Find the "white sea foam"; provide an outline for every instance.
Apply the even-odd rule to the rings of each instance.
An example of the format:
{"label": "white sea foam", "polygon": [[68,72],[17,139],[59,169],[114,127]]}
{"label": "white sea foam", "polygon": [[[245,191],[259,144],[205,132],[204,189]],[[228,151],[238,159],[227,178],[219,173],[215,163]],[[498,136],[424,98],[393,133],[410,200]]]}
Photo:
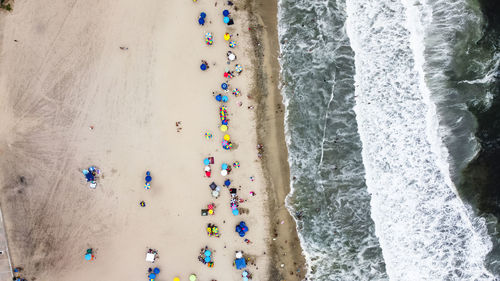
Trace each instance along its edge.
{"label": "white sea foam", "polygon": [[437,113],[425,81],[424,33],[432,12],[425,4],[402,0],[402,2],[386,0],[373,1],[365,0],[347,0],[347,31],[355,53],[356,117],[363,148],[362,154],[366,172],[366,182],[371,196],[372,216],[383,253],[389,277],[393,280],[493,280],[493,276],[484,268],[484,258],[491,248],[491,242],[487,236],[483,220],[471,217],[464,204],[457,195],[450,177],[446,151],[440,138]]}

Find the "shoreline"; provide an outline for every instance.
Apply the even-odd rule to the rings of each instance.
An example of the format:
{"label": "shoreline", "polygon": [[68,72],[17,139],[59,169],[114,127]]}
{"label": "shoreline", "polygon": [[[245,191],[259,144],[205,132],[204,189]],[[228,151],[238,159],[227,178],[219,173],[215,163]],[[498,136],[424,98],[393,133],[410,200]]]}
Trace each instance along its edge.
{"label": "shoreline", "polygon": [[259,143],[264,145],[264,151],[261,163],[268,191],[269,229],[271,260],[269,276],[276,280],[304,280],[307,271],[305,259],[298,235],[296,223],[286,207],[286,199],[291,189],[290,184],[290,172],[288,160],[288,151],[285,140],[285,108],[279,88],[280,74],[280,68],[278,60],[279,52],[277,21],[278,4],[276,0],[271,1],[259,0],[247,0],[246,8],[253,23],[250,32],[255,53],[253,56],[255,60],[254,87],[252,94],[256,96],[258,106],[256,111],[257,119],[257,138]]}

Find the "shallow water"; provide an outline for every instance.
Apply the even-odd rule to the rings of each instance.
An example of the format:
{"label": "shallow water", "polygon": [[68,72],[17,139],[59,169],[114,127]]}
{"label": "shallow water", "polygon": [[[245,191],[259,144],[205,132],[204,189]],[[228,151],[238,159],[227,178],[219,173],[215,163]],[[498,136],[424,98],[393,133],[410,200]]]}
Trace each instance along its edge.
{"label": "shallow water", "polygon": [[497,250],[497,243],[491,243],[492,221],[475,215],[475,205],[470,206],[457,195],[457,184],[463,196],[462,171],[477,154],[483,142],[474,136],[477,125],[471,104],[491,109],[492,92],[488,91],[495,75],[493,53],[475,49],[471,44],[483,36],[483,18],[477,3],[462,1],[379,1],[375,2],[360,0],[334,1],[304,0],[298,1],[280,0],[279,5],[279,28],[282,74],[282,92],[287,108],[286,131],[293,190],[288,199],[288,206],[298,221],[299,234],[310,268],[308,277],[314,280],[454,280],[462,279],[491,280],[498,274],[493,253]]}

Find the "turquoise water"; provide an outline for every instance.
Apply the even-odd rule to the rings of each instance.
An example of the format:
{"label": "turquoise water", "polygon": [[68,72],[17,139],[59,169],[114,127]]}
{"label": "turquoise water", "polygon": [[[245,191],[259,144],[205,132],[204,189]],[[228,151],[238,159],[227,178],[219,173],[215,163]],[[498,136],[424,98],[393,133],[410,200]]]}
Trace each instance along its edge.
{"label": "turquoise water", "polygon": [[[498,35],[484,12],[485,3],[465,1],[356,1],[280,0],[279,5],[279,28],[282,74],[282,92],[287,107],[286,130],[292,181],[292,192],[288,199],[288,205],[298,222],[299,233],[309,266],[308,279],[317,280],[491,280],[500,275],[498,240],[495,235],[499,196],[491,178],[499,166],[491,161],[498,152],[498,88]],[[483,184],[477,185],[478,175],[482,176]]]}

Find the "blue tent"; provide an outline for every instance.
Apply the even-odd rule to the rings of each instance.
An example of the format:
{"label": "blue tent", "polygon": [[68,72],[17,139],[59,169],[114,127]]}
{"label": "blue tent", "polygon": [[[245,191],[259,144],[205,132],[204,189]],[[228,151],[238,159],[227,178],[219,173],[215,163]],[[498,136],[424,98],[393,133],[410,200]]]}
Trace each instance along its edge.
{"label": "blue tent", "polygon": [[229,15],[229,11],[228,10],[224,10],[223,12],[223,16],[226,17]]}
{"label": "blue tent", "polygon": [[205,21],[203,18],[199,18],[198,21],[198,22],[200,25],[204,25]]}
{"label": "blue tent", "polygon": [[203,63],[203,64],[200,65],[200,69],[204,71],[207,69],[207,65]]}
{"label": "blue tent", "polygon": [[205,12],[201,12],[200,14],[200,18],[204,18],[202,19],[206,18],[206,13]]}
{"label": "blue tent", "polygon": [[246,267],[246,263],[244,258],[238,258],[240,259],[235,259],[235,264],[237,269],[242,269]]}

